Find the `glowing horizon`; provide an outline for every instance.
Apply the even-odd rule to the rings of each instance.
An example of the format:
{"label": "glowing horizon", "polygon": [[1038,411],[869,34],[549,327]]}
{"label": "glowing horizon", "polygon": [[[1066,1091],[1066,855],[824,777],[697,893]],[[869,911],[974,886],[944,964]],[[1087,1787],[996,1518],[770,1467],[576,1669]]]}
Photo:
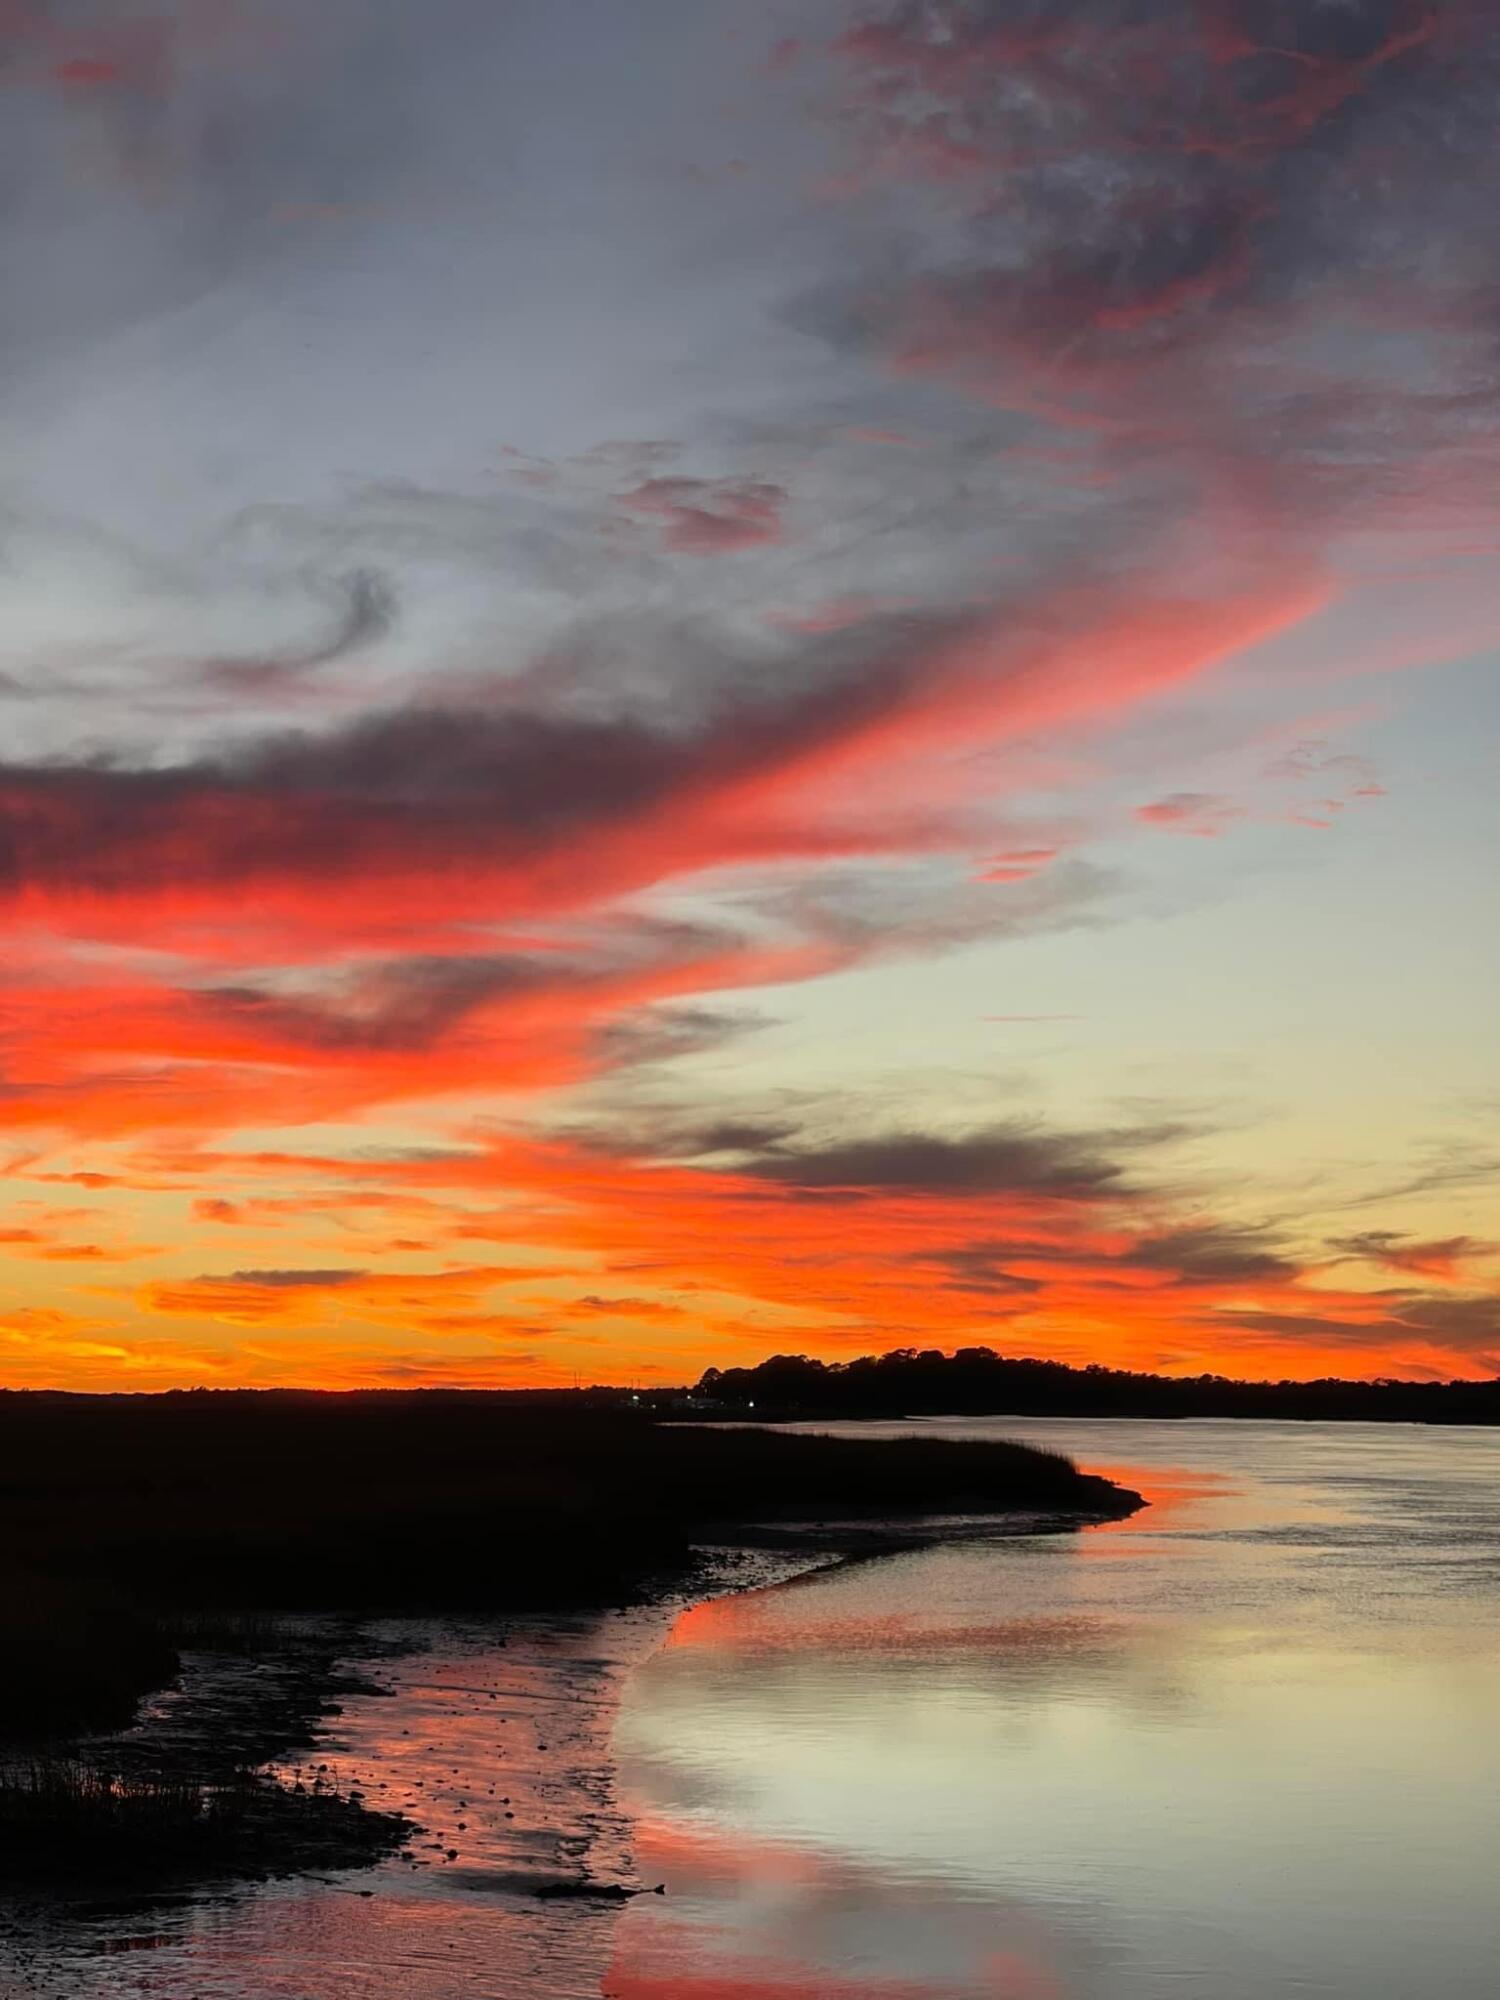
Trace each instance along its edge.
{"label": "glowing horizon", "polygon": [[1169,4],[860,0],[416,7],[91,0],[6,23],[12,265],[0,652],[0,1386],[676,1382],[771,1354],[971,1346],[1177,1374],[1500,1375],[1495,568],[1500,420],[1486,208],[1500,29],[1469,6]]}

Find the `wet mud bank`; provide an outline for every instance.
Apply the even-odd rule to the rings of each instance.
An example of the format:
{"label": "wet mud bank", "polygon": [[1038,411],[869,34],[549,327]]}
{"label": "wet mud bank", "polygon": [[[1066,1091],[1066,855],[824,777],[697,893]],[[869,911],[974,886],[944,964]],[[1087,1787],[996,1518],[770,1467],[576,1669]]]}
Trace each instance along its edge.
{"label": "wet mud bank", "polygon": [[133,1728],[79,1744],[90,1761],[129,1785],[163,1781],[221,1792],[240,1815],[233,1840],[197,1840],[191,1859],[141,1870],[89,1865],[80,1848],[60,1880],[11,1878],[0,1890],[0,1994],[56,2000],[82,1993],[104,2000],[145,1993],[167,2000],[411,2000],[597,1995],[620,1911],[638,1896],[672,1889],[637,1869],[631,1821],[617,1798],[611,1734],[623,1686],[687,1607],[952,1535],[1039,1533],[1084,1525],[1078,1516],[1010,1516],[784,1523],[746,1530],[620,1609],[464,1618],[302,1619],[279,1624],[248,1657],[185,1648],[179,1682],[147,1705]]}
{"label": "wet mud bank", "polygon": [[[827,1559],[817,1553],[706,1551],[692,1572],[640,1604],[611,1610],[477,1619],[301,1620],[253,1659],[185,1651],[179,1683],[149,1703],[133,1728],[76,1746],[92,1768],[116,1771],[121,1787],[150,1783],[254,1788],[240,1848],[199,1846],[175,1865],[84,1867],[82,1852],[52,1874],[15,1869],[0,1886],[0,1995],[199,1995],[446,1994],[427,1958],[464,1963],[551,1968],[549,1991],[589,1992],[587,1965],[604,1964],[611,1921],[635,1894],[654,1890],[634,1872],[629,1823],[616,1803],[609,1737],[622,1683],[690,1603],[775,1582]],[[390,1985],[350,1984],[347,1966],[367,1963],[373,1949],[391,1963]]]}

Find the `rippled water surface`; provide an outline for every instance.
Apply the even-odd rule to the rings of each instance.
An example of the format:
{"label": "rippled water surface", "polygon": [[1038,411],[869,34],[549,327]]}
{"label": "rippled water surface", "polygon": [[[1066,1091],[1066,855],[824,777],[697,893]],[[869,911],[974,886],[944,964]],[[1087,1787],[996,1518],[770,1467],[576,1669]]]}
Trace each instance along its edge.
{"label": "rippled water surface", "polygon": [[1398,1427],[983,1421],[922,1426],[1050,1443],[1150,1494],[1153,1507],[1125,1524],[1067,1537],[961,1540],[689,1611],[629,1685],[616,1737],[640,1866],[670,1880],[670,1899],[623,1916],[605,1989],[623,2000],[1317,2000],[1495,2000],[1500,1971],[1500,1435]]}
{"label": "rippled water surface", "polygon": [[[1250,2000],[1495,2000],[1500,1979],[1500,1434],[1416,1428],[986,1421],[920,1427],[1046,1442],[1150,1495],[1150,1510],[1111,1528],[1017,1539],[984,1532],[671,1613],[512,1623],[502,1646],[493,1627],[440,1626],[379,1671],[390,1696],[352,1700],[317,1755],[424,1824],[411,1860],[152,1911],[93,1911],[0,1938],[0,1993],[46,2000],[509,2000]],[[540,1882],[581,1874],[668,1890],[618,1907],[537,1900]]]}

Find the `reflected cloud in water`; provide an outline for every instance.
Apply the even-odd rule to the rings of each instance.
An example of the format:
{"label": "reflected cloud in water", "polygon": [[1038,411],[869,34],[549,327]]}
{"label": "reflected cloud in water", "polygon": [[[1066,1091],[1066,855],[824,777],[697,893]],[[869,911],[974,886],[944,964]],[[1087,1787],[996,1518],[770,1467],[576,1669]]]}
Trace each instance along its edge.
{"label": "reflected cloud in water", "polygon": [[972,1539],[848,1566],[687,1612],[629,1687],[615,1735],[642,1868],[668,1881],[669,1899],[633,1905],[621,1923],[607,1993],[663,2000],[764,2000],[771,1995],[957,2000],[1048,1994],[1051,2000],[1259,2000],[1285,1992],[1331,2000],[1406,2000],[1419,1991],[1489,2000],[1499,1939],[1485,1861],[1500,1837],[1500,1751],[1489,1723],[1500,1695],[1500,1438],[1351,1426],[955,1424],[1053,1443],[1153,1497],[1151,1512],[1085,1535]]}

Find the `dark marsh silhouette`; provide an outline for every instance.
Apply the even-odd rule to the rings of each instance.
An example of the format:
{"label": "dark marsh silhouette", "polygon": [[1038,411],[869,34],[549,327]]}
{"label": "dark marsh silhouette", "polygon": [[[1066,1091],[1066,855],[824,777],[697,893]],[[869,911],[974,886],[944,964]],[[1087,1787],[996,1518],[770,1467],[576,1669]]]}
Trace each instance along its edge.
{"label": "dark marsh silhouette", "polygon": [[348,1393],[209,1391],[126,1398],[0,1393],[0,1547],[11,1566],[55,1592],[83,1591],[154,1614],[311,1608],[359,1613],[509,1609],[621,1602],[655,1574],[683,1563],[694,1539],[752,1521],[1043,1508],[1064,1512],[1112,1511],[1119,1495],[1060,1456],[1006,1443],[888,1442],[665,1426],[619,1399],[453,1391]]}
{"label": "dark marsh silhouette", "polygon": [[[663,1425],[623,1392],[200,1392],[112,1397],[0,1392],[0,1734],[17,1747],[0,1756],[0,1885],[59,1875],[70,1887],[355,1865],[389,1849],[406,1827],[322,1786],[298,1795],[256,1775],[260,1764],[311,1738],[337,1691],[337,1642],[279,1632],[278,1615],[492,1614],[626,1604],[690,1574],[694,1542],[775,1539],[777,1524],[1028,1511],[1074,1521],[1127,1514],[1140,1501],[1053,1454],[1002,1443],[825,1439],[766,1430]],[[70,1737],[126,1723],[140,1697],[170,1680],[187,1646],[247,1659],[248,1713],[210,1717],[190,1750],[153,1763],[119,1747],[70,1755]]]}
{"label": "dark marsh silhouette", "polygon": [[368,1808],[363,1799],[316,1775],[286,1787],[250,1769],[122,1771],[90,1757],[40,1757],[9,1766],[0,1785],[0,1881],[19,1886],[62,1883],[73,1889],[154,1892],[203,1881],[354,1867],[378,1860],[400,1847],[413,1829],[400,1814]]}

